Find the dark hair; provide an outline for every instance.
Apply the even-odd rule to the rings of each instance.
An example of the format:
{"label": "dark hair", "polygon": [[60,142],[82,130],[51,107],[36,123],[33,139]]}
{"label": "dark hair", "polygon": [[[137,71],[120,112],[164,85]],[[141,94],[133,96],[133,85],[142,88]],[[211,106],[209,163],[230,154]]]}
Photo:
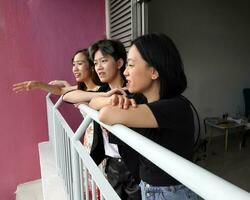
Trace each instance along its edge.
{"label": "dark hair", "polygon": [[97,52],[99,49],[103,55],[109,55],[113,57],[116,61],[120,59],[122,59],[124,63],[123,62],[123,66],[120,69],[120,73],[124,81],[125,80],[126,80],[124,75],[123,72],[125,71],[126,65],[127,56],[126,51],[124,45],[119,41],[115,40],[103,39],[105,40],[100,40],[96,42],[89,47],[90,57],[92,60],[93,62],[96,51]]}
{"label": "dark hair", "polygon": [[[94,64],[92,60],[90,58],[89,54],[88,49],[84,48],[85,49],[81,49],[77,51],[76,51],[72,58],[72,64],[74,60],[74,57],[79,53],[81,53],[86,56],[87,60],[88,61],[91,73],[91,78],[96,85],[100,85],[103,83],[101,83],[97,74],[94,69]],[[86,90],[87,88],[84,82],[79,82],[77,83],[78,87],[76,87],[80,90]]]}
{"label": "dark hair", "polygon": [[158,71],[160,80],[160,98],[162,99],[167,98],[171,98],[181,94],[185,90],[187,86],[187,82],[183,67],[183,63],[182,62],[181,57],[173,41],[169,37],[163,34],[152,33],[154,34],[149,34],[141,36],[134,40],[132,44],[136,46],[142,57],[148,64],[150,66],[154,67]]}

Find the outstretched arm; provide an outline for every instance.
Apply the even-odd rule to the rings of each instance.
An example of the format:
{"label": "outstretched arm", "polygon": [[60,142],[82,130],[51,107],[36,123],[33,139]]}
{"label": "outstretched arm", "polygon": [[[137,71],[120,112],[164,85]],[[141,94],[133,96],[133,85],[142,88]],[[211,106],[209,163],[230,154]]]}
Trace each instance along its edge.
{"label": "outstretched arm", "polygon": [[71,83],[70,85],[67,81],[63,80],[53,80],[54,81],[50,81],[48,84],[52,85],[56,85],[60,87],[71,87]]}
{"label": "outstretched arm", "polygon": [[70,92],[69,92],[64,95],[63,98],[64,101],[69,102],[75,104],[77,104],[83,102],[88,102],[93,98],[99,96],[105,96],[105,93],[103,92],[88,92],[80,90],[75,90]]}
{"label": "outstretched arm", "polygon": [[32,81],[26,81],[14,84],[13,87],[13,91],[15,91],[17,93],[24,91],[29,91],[35,89],[39,89],[43,90],[47,92],[49,92],[56,95],[61,95],[69,91],[77,88],[77,86],[63,87],[61,87],[57,85],[51,85],[40,81],[36,81],[34,80]]}

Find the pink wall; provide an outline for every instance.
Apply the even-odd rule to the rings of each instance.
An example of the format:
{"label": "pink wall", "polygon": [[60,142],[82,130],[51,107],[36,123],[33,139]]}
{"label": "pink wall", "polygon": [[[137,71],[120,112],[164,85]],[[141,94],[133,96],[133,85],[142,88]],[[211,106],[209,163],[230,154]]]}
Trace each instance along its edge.
{"label": "pink wall", "polygon": [[47,132],[45,102],[44,98],[46,94],[40,91],[18,94],[11,92],[12,84],[20,81],[34,79],[46,81],[57,79],[66,79],[72,82],[74,79],[71,72],[71,57],[75,50],[88,46],[92,42],[105,36],[105,23],[104,0],[41,0],[0,0],[0,65],[1,69],[0,78],[0,86],[1,100],[0,109],[1,113],[0,118],[0,160],[0,199],[8,200],[15,199],[14,192],[18,184],[40,178],[39,158],[37,145],[39,142],[47,140]]}

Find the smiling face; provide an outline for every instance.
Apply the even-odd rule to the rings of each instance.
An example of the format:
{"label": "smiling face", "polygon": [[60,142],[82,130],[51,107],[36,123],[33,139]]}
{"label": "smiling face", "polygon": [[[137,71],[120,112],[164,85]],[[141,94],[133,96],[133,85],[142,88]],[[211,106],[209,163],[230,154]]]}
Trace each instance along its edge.
{"label": "smiling face", "polygon": [[119,70],[120,66],[119,61],[116,61],[112,56],[108,55],[103,55],[101,51],[99,50],[95,53],[94,58],[94,62],[95,70],[101,82],[105,83],[109,83],[113,81],[118,75],[119,77]]}
{"label": "smiling face", "polygon": [[91,70],[89,64],[89,63],[86,56],[82,53],[78,53],[74,56],[72,64],[73,65],[72,70],[73,73],[77,82],[83,82],[87,79],[91,77]]}
{"label": "smiling face", "polygon": [[133,45],[130,49],[128,53],[128,57],[126,71],[125,69],[124,74],[127,80],[127,87],[130,93],[141,93],[146,94],[152,87],[153,83],[158,77],[158,73],[154,68],[149,66],[143,59],[140,54],[137,48]]}

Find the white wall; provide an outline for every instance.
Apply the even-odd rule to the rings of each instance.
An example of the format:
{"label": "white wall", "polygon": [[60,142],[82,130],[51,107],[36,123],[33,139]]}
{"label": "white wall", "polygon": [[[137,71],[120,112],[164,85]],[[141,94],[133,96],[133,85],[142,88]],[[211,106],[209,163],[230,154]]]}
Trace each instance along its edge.
{"label": "white wall", "polygon": [[243,87],[250,87],[250,1],[244,0],[239,1],[233,0],[229,1],[203,0],[175,1],[177,0],[153,0],[149,2],[149,14],[148,18],[149,22],[149,32],[163,32],[169,35],[175,42],[182,56],[188,81],[188,88],[184,94],[193,102],[197,109],[202,120],[206,117],[217,116],[221,116],[225,111],[232,115],[238,112],[244,113],[244,103],[242,93]]}

